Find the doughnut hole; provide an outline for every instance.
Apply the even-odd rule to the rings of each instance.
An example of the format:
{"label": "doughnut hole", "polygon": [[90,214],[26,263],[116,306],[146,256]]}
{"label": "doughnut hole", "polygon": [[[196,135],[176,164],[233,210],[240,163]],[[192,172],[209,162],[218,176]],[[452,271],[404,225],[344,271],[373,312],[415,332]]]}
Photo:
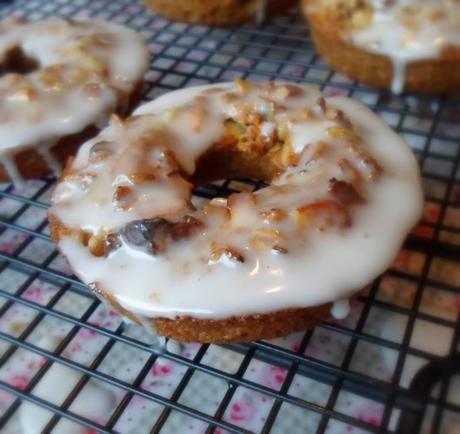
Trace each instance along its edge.
{"label": "doughnut hole", "polygon": [[196,170],[191,180],[195,184],[231,178],[249,178],[266,182],[270,182],[278,173],[286,168],[289,157],[294,155],[289,146],[276,134],[271,143],[263,140],[260,131],[260,125],[244,125],[240,122],[231,119],[226,122],[226,135],[207,152],[198,159]]}
{"label": "doughnut hole", "polygon": [[21,46],[15,46],[10,49],[6,52],[4,57],[0,64],[0,75],[8,74],[9,73],[26,74],[38,70],[40,66],[37,60],[27,55],[23,50]]}

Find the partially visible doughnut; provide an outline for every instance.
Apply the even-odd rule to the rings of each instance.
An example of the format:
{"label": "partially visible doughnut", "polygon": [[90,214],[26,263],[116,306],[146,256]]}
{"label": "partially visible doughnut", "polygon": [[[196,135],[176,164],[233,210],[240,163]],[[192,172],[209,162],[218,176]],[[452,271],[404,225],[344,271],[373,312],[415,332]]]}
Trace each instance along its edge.
{"label": "partially visible doughnut", "polygon": [[[291,83],[253,84],[240,81],[175,91],[137,109],[135,115],[123,121],[116,117],[98,136],[81,147],[75,159],[67,166],[54,192],[50,212],[51,234],[77,275],[101,297],[126,316],[174,339],[207,342],[226,342],[274,337],[313,326],[325,318],[334,302],[333,314],[340,316],[347,314],[343,299],[362,288],[389,266],[405,237],[420,217],[423,202],[417,163],[407,145],[375,115],[360,104],[343,97],[324,98],[316,89]],[[255,177],[270,182],[268,186],[254,193],[245,192],[199,204],[191,200],[192,183],[235,176]]]}
{"label": "partially visible doughnut", "polygon": [[352,78],[373,86],[388,88],[397,94],[403,91],[426,93],[439,93],[460,90],[460,3],[456,0],[393,0],[389,1],[375,0],[302,0],[302,8],[312,30],[312,37],[319,52],[327,63]]}
{"label": "partially visible doughnut", "polygon": [[225,26],[254,21],[261,22],[268,16],[285,12],[288,8],[294,4],[294,0],[189,0],[185,1],[181,0],[143,0],[147,5],[153,9],[156,13],[169,19],[197,24]]}
{"label": "partially visible doughnut", "polygon": [[51,170],[59,174],[61,164],[84,141],[99,128],[104,126],[112,113],[125,113],[140,94],[143,76],[148,66],[148,55],[146,46],[136,32],[122,26],[94,19],[82,20],[73,20],[61,18],[52,18],[32,23],[16,19],[8,19],[0,23],[0,137],[0,180],[12,179],[18,181],[25,177],[40,176]]}

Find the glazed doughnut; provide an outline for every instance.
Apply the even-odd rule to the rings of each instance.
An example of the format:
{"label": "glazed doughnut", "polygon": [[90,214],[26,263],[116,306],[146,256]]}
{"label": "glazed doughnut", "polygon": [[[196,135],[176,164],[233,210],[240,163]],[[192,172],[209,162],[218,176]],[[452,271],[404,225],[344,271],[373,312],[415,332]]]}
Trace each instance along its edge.
{"label": "glazed doughnut", "polygon": [[[240,81],[174,91],[140,107],[133,116],[123,121],[115,117],[99,135],[82,146],[74,160],[66,168],[54,192],[49,214],[52,236],[78,276],[102,298],[132,320],[152,327],[158,333],[181,341],[228,342],[275,337],[314,326],[332,313],[340,317],[346,314],[347,297],[362,288],[390,265],[408,232],[419,219],[423,202],[417,163],[408,146],[387,126],[364,106],[344,97],[324,98],[315,88],[289,83],[254,84]],[[236,193],[199,204],[190,197],[193,183],[236,176],[262,179],[270,184],[259,191]]]}
{"label": "glazed doughnut", "polygon": [[145,45],[138,34],[122,26],[97,20],[72,20],[60,18],[52,18],[41,21],[29,22],[10,18],[0,23],[0,67],[3,74],[0,78],[0,180],[12,179],[19,182],[23,177],[41,176],[50,170],[59,173],[61,164],[90,134],[94,135],[96,129],[105,125],[112,113],[124,113],[140,94],[143,76],[148,66],[148,54]]}
{"label": "glazed doughnut", "polygon": [[222,26],[238,24],[251,21],[262,22],[268,16],[285,12],[290,6],[294,4],[294,0],[228,0],[224,1],[220,0],[144,0],[145,3],[156,13],[169,19],[191,23]]}
{"label": "glazed doughnut", "polygon": [[373,86],[389,88],[397,94],[405,90],[412,92],[435,93],[460,90],[460,3],[456,0],[394,0],[388,1],[374,0],[302,0],[303,11],[310,24],[313,39],[318,50],[326,62],[352,78]]}

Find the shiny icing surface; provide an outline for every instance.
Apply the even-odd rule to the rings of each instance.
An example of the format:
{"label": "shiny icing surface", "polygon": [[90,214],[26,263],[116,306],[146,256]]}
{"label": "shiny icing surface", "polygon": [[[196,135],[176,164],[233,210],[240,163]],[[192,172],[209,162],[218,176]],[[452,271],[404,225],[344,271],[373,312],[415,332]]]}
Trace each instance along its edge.
{"label": "shiny icing surface", "polygon": [[[335,316],[346,315],[347,305],[344,299],[367,284],[390,265],[408,232],[420,218],[423,201],[417,164],[409,148],[382,120],[360,104],[343,97],[323,98],[315,88],[286,83],[260,85],[238,82],[191,88],[169,93],[139,108],[133,117],[123,122],[116,118],[94,139],[82,146],[71,168],[55,190],[50,213],[69,230],[59,241],[59,247],[79,277],[141,318],[189,315],[200,318],[224,318],[229,316],[269,312],[291,307],[306,307],[341,300],[333,309]],[[219,152],[228,140],[228,122],[234,129],[255,132],[258,139],[245,145],[263,155],[273,153],[281,168],[268,187],[253,193],[236,194],[195,207],[191,200],[191,187],[186,178],[195,171],[197,159],[207,151]]]}
{"label": "shiny icing surface", "polygon": [[373,6],[373,15],[370,25],[353,32],[351,39],[353,43],[375,53],[382,54],[391,58],[394,66],[392,86],[392,92],[397,93],[402,92],[404,88],[406,67],[409,63],[420,60],[439,58],[442,50],[450,46],[455,46],[460,49],[460,3],[456,0],[366,0]]}
{"label": "shiny icing surface", "polygon": [[[117,107],[122,108],[127,104],[129,95],[141,79],[148,66],[148,55],[145,45],[138,34],[122,26],[94,19],[86,20],[71,20],[60,18],[52,18],[41,21],[27,22],[11,19],[0,22],[0,63],[7,71],[0,79],[0,159],[11,178],[17,181],[21,179],[14,163],[14,154],[29,148],[35,148],[45,159],[53,172],[59,172],[60,168],[50,149],[61,137],[80,132],[89,125],[103,126]],[[19,71],[8,65],[10,54],[19,48],[21,56],[36,62],[36,69],[26,72]]]}

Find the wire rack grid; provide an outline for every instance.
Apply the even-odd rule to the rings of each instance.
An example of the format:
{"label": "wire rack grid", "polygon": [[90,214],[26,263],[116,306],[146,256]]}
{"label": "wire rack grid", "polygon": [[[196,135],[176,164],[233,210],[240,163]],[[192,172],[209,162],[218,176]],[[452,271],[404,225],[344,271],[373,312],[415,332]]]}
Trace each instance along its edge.
{"label": "wire rack grid", "polygon": [[[460,103],[455,97],[397,97],[348,80],[324,65],[314,51],[307,26],[296,9],[260,25],[248,25],[226,29],[195,26],[167,21],[146,10],[141,3],[130,0],[20,0],[0,5],[0,17],[18,14],[37,20],[51,15],[94,16],[128,25],[142,33],[148,41],[152,56],[144,94],[146,101],[172,89],[230,79],[238,75],[251,80],[282,78],[313,84],[329,95],[344,94],[367,104],[400,133],[413,148],[421,165],[426,195],[424,220],[412,233],[391,269],[353,300],[351,316],[342,321],[327,321],[313,330],[280,339],[227,346],[168,343],[164,350],[151,346],[150,336],[138,327],[125,325],[117,314],[97,300],[72,274],[49,240],[46,213],[54,179],[34,180],[19,188],[9,184],[0,185],[0,432],[5,433],[158,433],[279,433],[460,433],[459,317],[460,303],[460,208]],[[238,190],[259,188],[261,184],[248,180],[228,180],[197,188],[196,195],[208,198]]]}

